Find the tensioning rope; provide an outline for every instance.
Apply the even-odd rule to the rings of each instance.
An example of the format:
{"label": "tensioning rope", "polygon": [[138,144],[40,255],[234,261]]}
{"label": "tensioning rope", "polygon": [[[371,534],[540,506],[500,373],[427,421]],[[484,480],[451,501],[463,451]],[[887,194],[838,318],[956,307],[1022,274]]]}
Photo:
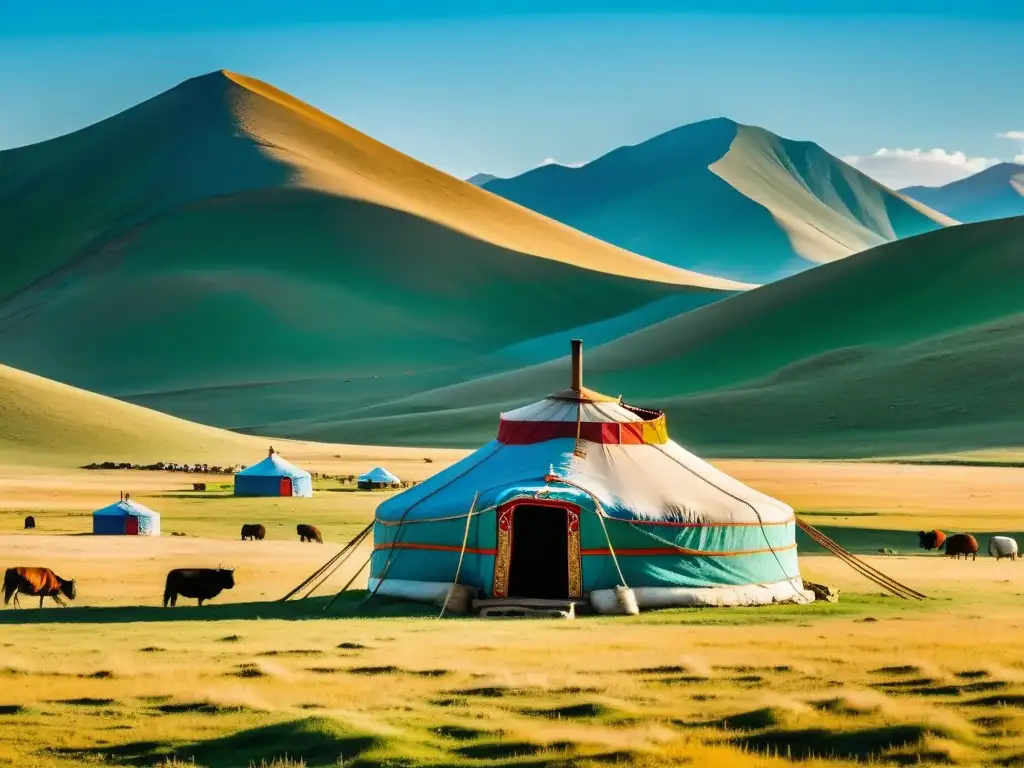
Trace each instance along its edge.
{"label": "tensioning rope", "polygon": [[[461,472],[457,473],[447,481],[406,508],[399,519],[398,528],[392,541],[393,545],[398,543],[406,518],[413,509],[424,501],[450,486],[498,454],[508,444],[500,443],[497,448],[481,458]],[[388,553],[388,557],[374,588],[360,604],[360,608],[375,597],[388,575],[397,547],[392,546]],[[528,437],[533,434],[543,422],[538,420],[530,430]],[[544,415],[558,404],[553,402],[538,417]]]}
{"label": "tensioning rope", "polygon": [[336,572],[342,567],[369,535],[370,531],[365,528],[350,544],[348,551],[341,556],[330,569],[325,572],[306,592],[303,596],[303,599],[310,597]]}
{"label": "tensioning rope", "polygon": [[323,610],[326,612],[342,594],[344,594],[356,579],[370,563],[372,559],[373,553],[371,550],[371,553],[361,566],[357,569],[349,580],[331,599],[325,606]]}
{"label": "tensioning rope", "polygon": [[317,578],[347,552],[359,543],[372,531],[373,523],[370,523],[339,552],[332,557],[315,571],[301,583],[279,600],[283,602],[288,600],[303,589]]}
{"label": "tensioning rope", "polygon": [[795,522],[810,538],[869,580],[886,590],[904,599],[927,599],[927,596],[893,579],[867,563],[861,560],[820,531],[798,517]]}
{"label": "tensioning rope", "polygon": [[466,523],[462,545],[453,581],[446,594],[439,614],[437,618],[439,619],[443,617],[449,600],[458,582],[468,541],[469,532],[474,510],[479,496],[479,490],[474,496],[469,511],[466,516]]}

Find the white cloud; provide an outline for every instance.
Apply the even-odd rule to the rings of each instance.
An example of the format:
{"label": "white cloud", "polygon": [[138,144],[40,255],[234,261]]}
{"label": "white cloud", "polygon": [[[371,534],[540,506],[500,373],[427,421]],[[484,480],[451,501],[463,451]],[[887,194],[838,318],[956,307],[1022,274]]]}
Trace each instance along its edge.
{"label": "white cloud", "polygon": [[999,133],[996,135],[1000,138],[1019,141],[1024,141],[1024,130],[1019,130],[1015,131],[1008,131]]}
{"label": "white cloud", "polygon": [[545,159],[536,167],[540,167],[548,165],[558,165],[570,168],[578,168],[586,164],[583,162],[571,163],[561,162],[551,157]]}
{"label": "white cloud", "polygon": [[969,176],[999,163],[998,158],[968,157],[965,153],[938,148],[929,150],[916,149],[891,149],[883,148],[868,156],[850,156],[842,159],[878,181],[894,189],[917,185],[930,186],[940,186]]}

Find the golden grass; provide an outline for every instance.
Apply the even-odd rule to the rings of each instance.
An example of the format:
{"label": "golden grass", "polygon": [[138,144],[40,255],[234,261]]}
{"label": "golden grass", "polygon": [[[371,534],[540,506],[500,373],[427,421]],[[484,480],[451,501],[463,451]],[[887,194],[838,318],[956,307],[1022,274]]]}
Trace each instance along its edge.
{"label": "golden grass", "polygon": [[[923,605],[883,597],[834,559],[807,555],[800,562],[806,577],[835,584],[844,592],[838,605],[654,612],[632,620],[582,617],[573,622],[375,617],[344,600],[326,616],[317,602],[280,609],[270,602],[319,565],[368,519],[380,495],[325,490],[310,500],[193,499],[172,496],[189,478],[143,473],[97,473],[44,469],[17,485],[10,469],[0,481],[0,565],[28,557],[78,578],[80,608],[0,613],[0,764],[66,766],[98,761],[182,765],[299,765],[669,765],[686,759],[700,765],[852,765],[858,762],[968,765],[1024,754],[1024,669],[1018,649],[1024,605],[1012,562],[952,562],[940,556],[870,557],[873,564],[934,597]],[[943,506],[951,490],[984,487],[987,468],[882,466],[784,462],[726,462],[722,467],[800,506],[877,511],[877,527],[891,529]],[[190,536],[145,540],[68,536],[88,520],[69,513],[90,505],[103,484],[133,481],[145,503],[163,505],[165,530],[184,529]],[[164,570],[173,565],[213,564],[222,559],[237,567],[238,586],[202,609],[122,609],[109,607],[158,603]],[[301,545],[275,525],[311,515],[330,534],[326,545]],[[238,524],[258,517],[272,521],[270,541],[235,542]],[[43,531],[16,532],[17,516],[35,504]],[[979,523],[1004,520],[978,502],[959,511]],[[989,497],[998,506],[1013,493],[1009,480]],[[892,500],[913,499],[912,513]]]}

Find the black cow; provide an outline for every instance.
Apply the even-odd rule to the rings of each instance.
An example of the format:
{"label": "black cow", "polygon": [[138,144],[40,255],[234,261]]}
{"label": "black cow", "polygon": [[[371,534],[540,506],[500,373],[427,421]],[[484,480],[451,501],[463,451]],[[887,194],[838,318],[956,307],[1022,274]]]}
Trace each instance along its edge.
{"label": "black cow", "polygon": [[28,530],[29,529],[35,529],[36,523],[34,516],[27,516],[24,521],[24,529]]}
{"label": "black cow", "polygon": [[266,532],[265,526],[261,524],[243,524],[241,530],[241,540],[262,540],[265,538]]}
{"label": "black cow", "polygon": [[943,549],[946,539],[946,535],[941,531],[936,529],[929,531],[921,531],[918,533],[919,539],[919,547],[928,550]]}
{"label": "black cow", "polygon": [[170,571],[167,576],[163,601],[164,607],[175,606],[178,596],[197,599],[200,606],[207,600],[214,598],[225,589],[232,589],[235,585],[233,574],[235,569],[216,568],[216,569],[200,568],[198,569],[175,569]]}
{"label": "black cow", "polygon": [[306,524],[298,524],[296,529],[301,542],[311,542],[315,541],[322,544],[323,542],[322,536],[319,530],[314,526]]}

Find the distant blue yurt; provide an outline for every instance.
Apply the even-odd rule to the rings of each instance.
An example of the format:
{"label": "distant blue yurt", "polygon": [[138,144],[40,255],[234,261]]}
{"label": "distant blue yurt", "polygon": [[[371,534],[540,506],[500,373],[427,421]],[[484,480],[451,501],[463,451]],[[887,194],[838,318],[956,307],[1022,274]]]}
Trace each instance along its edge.
{"label": "distant blue yurt", "polygon": [[234,477],[234,496],[256,496],[279,497],[285,496],[312,497],[312,481],[310,473],[295,466],[284,459],[270,447],[267,458],[258,463],[239,472]]}
{"label": "distant blue yurt", "polygon": [[135,535],[160,536],[160,515],[156,512],[137,502],[129,499],[127,493],[120,501],[93,512],[93,535]]}
{"label": "distant blue yurt", "polygon": [[370,489],[394,486],[400,484],[401,480],[387,469],[378,466],[357,478],[357,486],[362,489]]}

